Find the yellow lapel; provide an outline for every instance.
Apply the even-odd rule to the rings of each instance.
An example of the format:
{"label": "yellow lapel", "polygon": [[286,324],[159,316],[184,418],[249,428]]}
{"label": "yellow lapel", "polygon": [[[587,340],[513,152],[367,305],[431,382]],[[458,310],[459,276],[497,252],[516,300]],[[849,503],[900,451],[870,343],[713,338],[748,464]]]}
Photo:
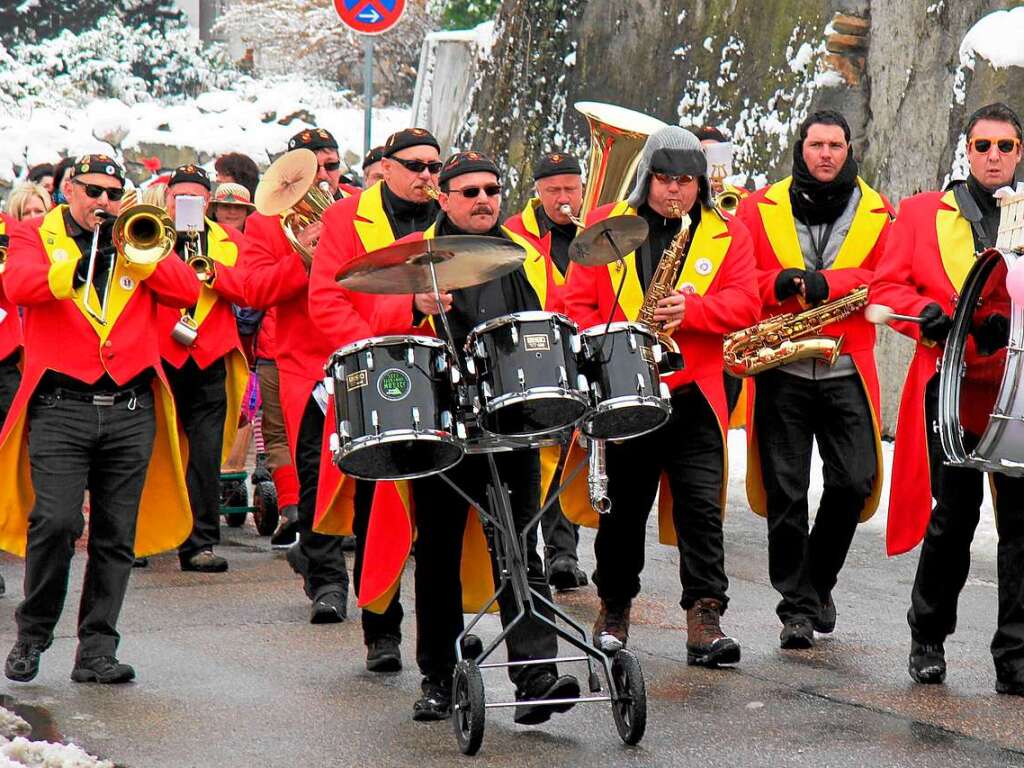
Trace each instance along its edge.
{"label": "yellow lapel", "polygon": [[[126,273],[123,258],[117,255],[113,272],[108,281],[108,294],[106,322],[101,324],[86,308],[82,300],[84,285],[74,290],[73,302],[91,324],[101,341],[105,341],[109,335],[118,318],[133,294],[137,286],[136,279]],[[40,233],[46,252],[52,263],[73,259],[88,258],[88,254],[81,254],[75,242],[67,233],[64,225],[62,205],[50,211],[44,219],[40,227]],[[90,290],[90,307],[96,314],[100,313],[102,297]]]}
{"label": "yellow lapel", "polygon": [[792,177],[788,177],[770,186],[765,195],[765,202],[760,203],[758,207],[765,230],[771,246],[780,264],[785,268],[804,269],[805,263],[797,235],[789,194]]}
{"label": "yellow lapel", "polygon": [[394,242],[395,238],[383,206],[382,191],[383,182],[381,180],[359,195],[354,227],[365,251],[370,252],[387,246]]}
{"label": "yellow lapel", "polygon": [[974,251],[974,242],[970,223],[961,215],[952,189],[941,198],[941,203],[945,204],[949,209],[940,206],[936,214],[936,226],[937,240],[944,269],[955,290],[959,292],[971,268],[975,264]]}
{"label": "yellow lapel", "polygon": [[700,224],[694,234],[692,244],[675,287],[679,289],[685,285],[691,286],[696,293],[703,295],[714,280],[729,248],[731,240],[726,224],[716,213],[706,208],[702,208]]}
{"label": "yellow lapel", "polygon": [[[237,246],[230,240],[226,232],[220,225],[207,219],[206,224],[208,230],[207,245],[207,257],[220,264],[233,267],[237,260],[238,252]],[[193,317],[197,325],[201,325],[215,305],[219,298],[217,291],[203,283]],[[188,313],[187,308],[180,311],[183,317]]]}
{"label": "yellow lapel", "polygon": [[524,268],[528,281],[536,294],[542,309],[546,306],[547,288],[547,272],[545,258],[528,240],[502,226],[502,231],[514,242],[524,248],[526,252],[526,258],[524,264]]}
{"label": "yellow lapel", "polygon": [[860,189],[861,197],[850,228],[831,268],[835,269],[859,267],[871,252],[888,218],[888,212],[880,194],[858,177],[857,181]]}
{"label": "yellow lapel", "polygon": [[[625,315],[629,319],[635,319],[643,303],[643,291],[637,271],[635,260],[635,252],[630,252],[624,256],[623,260],[625,267],[625,281],[620,298],[620,304]],[[613,291],[617,290],[619,282],[622,278],[624,264],[614,261],[607,266],[612,285]],[[611,211],[608,217],[623,215],[636,215],[636,210],[630,207],[627,201],[619,201]]]}
{"label": "yellow lapel", "polygon": [[535,237],[540,238],[539,227],[536,215],[536,206],[540,205],[539,198],[533,197],[527,203],[522,213],[523,226],[525,230]]}

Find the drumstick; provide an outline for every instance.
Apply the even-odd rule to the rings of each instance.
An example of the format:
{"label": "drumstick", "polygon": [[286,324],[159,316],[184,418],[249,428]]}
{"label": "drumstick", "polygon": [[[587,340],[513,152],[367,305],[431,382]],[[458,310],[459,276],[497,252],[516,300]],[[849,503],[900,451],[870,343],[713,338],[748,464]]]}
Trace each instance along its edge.
{"label": "drumstick", "polygon": [[870,323],[881,325],[893,320],[909,322],[919,324],[923,322],[922,318],[918,316],[899,314],[894,312],[891,307],[879,304],[870,304],[865,309],[865,317]]}

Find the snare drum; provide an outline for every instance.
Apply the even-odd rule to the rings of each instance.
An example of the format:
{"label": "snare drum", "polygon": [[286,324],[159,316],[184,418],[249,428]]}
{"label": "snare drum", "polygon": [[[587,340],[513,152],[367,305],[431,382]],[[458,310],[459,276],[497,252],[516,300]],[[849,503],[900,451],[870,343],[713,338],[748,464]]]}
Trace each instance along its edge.
{"label": "snare drum", "polygon": [[462,457],[464,452],[457,435],[455,387],[459,379],[458,369],[453,366],[449,350],[444,340],[418,336],[386,336],[365,339],[343,347],[332,355],[326,367],[328,390],[333,392],[336,411],[336,432],[330,441],[334,459],[342,473],[368,480],[415,478],[437,473],[454,466]]}
{"label": "snare drum", "polygon": [[563,315],[539,311],[518,313],[497,318],[479,325],[470,332],[466,344],[470,373],[476,375],[480,425],[488,432],[508,436],[535,436],[572,426],[584,415],[588,406],[586,383],[577,370],[578,337],[576,324]]}
{"label": "snare drum", "polygon": [[658,365],[663,353],[655,335],[643,325],[630,322],[618,322],[606,327],[604,323],[581,332],[581,369],[589,382],[592,399],[592,410],[583,421],[581,428],[586,435],[600,439],[624,440],[653,431],[666,422],[671,410],[668,387],[660,379]]}

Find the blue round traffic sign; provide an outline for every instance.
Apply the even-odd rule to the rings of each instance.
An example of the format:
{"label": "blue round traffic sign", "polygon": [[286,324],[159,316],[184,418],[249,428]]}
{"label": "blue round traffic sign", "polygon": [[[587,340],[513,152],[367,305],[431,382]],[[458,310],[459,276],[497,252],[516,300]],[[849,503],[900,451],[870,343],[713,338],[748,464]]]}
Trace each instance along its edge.
{"label": "blue round traffic sign", "polygon": [[392,28],[400,19],[405,9],[405,0],[334,0],[334,6],[342,22],[355,31],[364,34],[381,34]]}

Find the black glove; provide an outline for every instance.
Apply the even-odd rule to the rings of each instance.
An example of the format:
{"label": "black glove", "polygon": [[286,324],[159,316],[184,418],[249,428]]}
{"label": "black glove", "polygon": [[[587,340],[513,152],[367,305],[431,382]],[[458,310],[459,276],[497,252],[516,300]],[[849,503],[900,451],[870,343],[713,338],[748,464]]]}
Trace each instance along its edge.
{"label": "black glove", "polygon": [[776,279],[774,287],[775,294],[779,302],[785,301],[786,299],[799,293],[800,288],[795,279],[803,279],[805,274],[805,270],[792,268],[788,268],[781,271]]}
{"label": "black glove", "polygon": [[971,333],[975,340],[978,353],[983,356],[988,356],[1007,346],[1009,339],[1009,320],[1006,316],[999,314],[992,314],[987,317],[978,325],[971,329]]}
{"label": "black glove", "polygon": [[938,303],[931,303],[924,308],[921,313],[921,334],[925,338],[938,343],[944,342],[952,325],[952,319],[946,314]]}
{"label": "black glove", "polygon": [[829,287],[827,281],[823,275],[818,271],[806,270],[803,276],[805,287],[805,298],[808,303],[812,305],[816,305],[826,300],[829,294]]}

